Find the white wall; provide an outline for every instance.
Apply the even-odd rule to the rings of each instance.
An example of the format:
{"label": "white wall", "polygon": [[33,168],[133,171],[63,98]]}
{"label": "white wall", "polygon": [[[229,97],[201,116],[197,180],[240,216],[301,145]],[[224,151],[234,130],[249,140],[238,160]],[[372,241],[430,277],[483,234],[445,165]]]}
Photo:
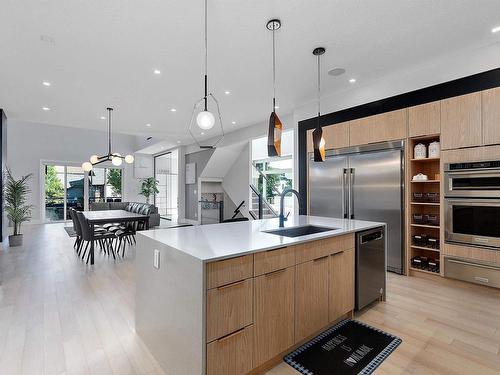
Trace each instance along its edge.
{"label": "white wall", "polygon": [[[102,154],[107,152],[107,133],[93,130],[56,126],[22,121],[10,120],[8,124],[7,141],[8,139],[7,162],[8,166],[16,177],[32,173],[31,192],[29,200],[34,206],[32,223],[38,222],[41,218],[44,203],[40,198],[41,182],[40,170],[42,161],[66,162],[80,164],[85,161],[93,154]],[[133,165],[124,165],[124,182],[123,201],[144,201],[144,197],[138,195],[140,181],[134,178]],[[113,139],[113,149],[123,155],[133,153],[137,148],[137,137],[128,135],[114,134]]]}

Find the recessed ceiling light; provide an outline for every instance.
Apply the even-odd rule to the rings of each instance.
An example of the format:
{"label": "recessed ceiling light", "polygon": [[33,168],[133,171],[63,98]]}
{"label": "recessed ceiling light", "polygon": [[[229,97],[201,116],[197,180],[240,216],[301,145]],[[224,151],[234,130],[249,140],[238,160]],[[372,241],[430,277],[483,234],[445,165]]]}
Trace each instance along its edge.
{"label": "recessed ceiling light", "polygon": [[345,73],[347,71],[343,68],[333,68],[327,73],[331,76],[339,76]]}
{"label": "recessed ceiling light", "polygon": [[174,108],[171,108],[170,110],[171,112],[175,112],[178,111]]}
{"label": "recessed ceiling light", "polygon": [[500,26],[497,26],[491,29],[491,31],[492,33],[496,33],[500,31]]}
{"label": "recessed ceiling light", "polygon": [[179,144],[182,142],[179,140],[176,142]]}
{"label": "recessed ceiling light", "polygon": [[51,86],[51,83],[47,81],[43,81],[42,83],[43,85],[48,87]]}
{"label": "recessed ceiling light", "polygon": [[159,148],[163,150],[164,148],[164,146],[162,146]]}
{"label": "recessed ceiling light", "polygon": [[100,118],[101,120],[105,120],[107,118],[105,116],[101,116]]}
{"label": "recessed ceiling light", "polygon": [[206,133],[202,132],[201,131],[201,135],[204,135]]}
{"label": "recessed ceiling light", "polygon": [[236,123],[236,121],[232,121],[232,124],[235,125]]}
{"label": "recessed ceiling light", "polygon": [[228,95],[232,92],[228,91],[223,92],[227,95]]}
{"label": "recessed ceiling light", "polygon": [[161,71],[157,69],[154,69],[153,73],[157,75],[161,74]]}
{"label": "recessed ceiling light", "polygon": [[50,108],[48,107],[43,107],[41,108],[45,111],[50,111]]}
{"label": "recessed ceiling light", "polygon": [[149,123],[146,124],[147,127],[151,127],[151,124]]}
{"label": "recessed ceiling light", "polygon": [[356,81],[356,79],[354,78],[352,78],[350,79],[349,80],[350,83],[355,83]]}

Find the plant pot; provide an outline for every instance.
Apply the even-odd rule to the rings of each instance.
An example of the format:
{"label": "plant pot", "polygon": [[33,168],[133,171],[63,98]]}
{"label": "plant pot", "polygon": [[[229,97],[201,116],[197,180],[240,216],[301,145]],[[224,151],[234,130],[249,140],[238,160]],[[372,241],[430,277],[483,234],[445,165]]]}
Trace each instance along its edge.
{"label": "plant pot", "polygon": [[21,246],[23,243],[23,235],[21,234],[17,234],[19,235],[9,235],[9,245],[10,247]]}

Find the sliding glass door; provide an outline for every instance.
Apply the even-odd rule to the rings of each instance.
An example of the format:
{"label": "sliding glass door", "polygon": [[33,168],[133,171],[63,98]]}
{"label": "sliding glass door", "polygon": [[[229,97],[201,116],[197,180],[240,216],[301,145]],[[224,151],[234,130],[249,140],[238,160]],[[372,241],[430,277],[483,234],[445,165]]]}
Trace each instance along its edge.
{"label": "sliding glass door", "polygon": [[155,196],[155,203],[162,218],[169,220],[175,220],[178,216],[178,151],[174,149],[174,151],[154,157],[154,177],[159,182],[158,187],[159,192]]}
{"label": "sliding glass door", "polygon": [[43,167],[45,179],[44,189],[43,193],[44,197],[44,221],[49,222],[66,221],[71,219],[68,209],[73,208],[80,211],[89,209],[89,204],[95,202],[113,202],[121,201],[123,185],[122,169],[118,168],[95,168],[89,173],[84,172],[80,166],[55,164],[45,164]]}

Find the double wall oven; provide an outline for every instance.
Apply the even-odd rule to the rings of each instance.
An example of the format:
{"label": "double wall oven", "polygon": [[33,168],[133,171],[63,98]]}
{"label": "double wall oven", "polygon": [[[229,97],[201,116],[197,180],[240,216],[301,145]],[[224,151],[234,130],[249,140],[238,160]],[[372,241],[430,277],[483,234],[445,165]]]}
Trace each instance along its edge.
{"label": "double wall oven", "polygon": [[454,243],[492,248],[500,251],[500,161],[456,163],[445,164],[444,198],[445,220],[445,242]]}

